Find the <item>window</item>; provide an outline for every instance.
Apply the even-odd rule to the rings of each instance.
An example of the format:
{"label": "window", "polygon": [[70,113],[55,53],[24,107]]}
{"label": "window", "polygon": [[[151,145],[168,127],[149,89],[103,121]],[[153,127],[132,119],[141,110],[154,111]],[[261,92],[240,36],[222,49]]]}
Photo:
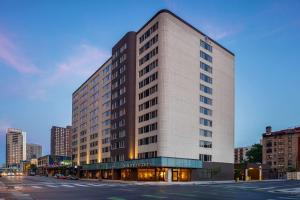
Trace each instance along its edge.
{"label": "window", "polygon": [[212,105],[212,99],[209,98],[204,96],[200,95],[200,102],[210,105]]}
{"label": "window", "polygon": [[212,57],[206,53],[202,51],[200,51],[200,57],[211,63],[212,63]]}
{"label": "window", "polygon": [[212,155],[203,154],[199,154],[199,160],[209,162],[213,161],[212,160]]}
{"label": "window", "polygon": [[200,129],[200,136],[208,137],[212,137],[212,131],[207,130],[203,129]]}
{"label": "window", "polygon": [[139,60],[139,66],[140,66],[145,63],[145,62],[149,60],[157,54],[158,54],[158,47],[155,48],[148,53]]}
{"label": "window", "polygon": [[150,112],[145,114],[141,116],[139,116],[139,122],[142,122],[150,120],[157,117],[157,110]]}
{"label": "window", "polygon": [[204,107],[200,107],[200,113],[203,113],[201,114],[212,116],[212,110]]}
{"label": "window", "polygon": [[121,130],[120,132],[119,130],[119,138],[125,137],[125,130]]}
{"label": "window", "polygon": [[154,44],[158,41],[158,34],[155,35],[155,36],[151,38],[148,42],[139,49],[139,54],[141,54],[148,49]]}
{"label": "window", "polygon": [[157,104],[158,102],[158,98],[156,97],[139,105],[139,111],[141,111],[149,108]]}
{"label": "window", "polygon": [[148,137],[141,139],[140,139],[138,144],[139,146],[146,145],[154,143],[157,143],[157,135],[149,137]]}
{"label": "window", "polygon": [[210,94],[212,94],[212,88],[209,87],[202,84],[200,84],[200,90],[205,93]]}
{"label": "window", "polygon": [[138,157],[139,159],[152,158],[157,157],[157,151],[152,151],[154,152],[150,152],[138,153]]}
{"label": "window", "polygon": [[155,73],[149,76],[143,80],[139,82],[139,88],[141,88],[149,84],[158,78],[158,72],[155,72]]}
{"label": "window", "polygon": [[139,72],[139,77],[140,77],[156,68],[158,65],[158,61],[156,58],[156,60],[149,64],[141,70]]}
{"label": "window", "polygon": [[202,73],[200,73],[200,79],[208,83],[212,84],[212,78]]}
{"label": "window", "polygon": [[199,146],[205,148],[212,148],[212,142],[208,141],[200,140],[199,142]]}
{"label": "window", "polygon": [[140,100],[149,96],[156,92],[157,92],[158,88],[158,87],[159,86],[155,85],[153,86],[150,88],[149,88],[146,90],[140,93],[139,94],[139,100]]}
{"label": "window", "polygon": [[212,127],[212,121],[204,118],[200,118],[200,124],[205,126]]}
{"label": "window", "polygon": [[158,29],[158,22],[157,22],[152,26],[139,38],[139,42],[141,43],[145,40],[154,32]]}
{"label": "window", "polygon": [[147,133],[152,131],[157,130],[157,123],[152,123],[154,124],[150,124],[142,127],[138,129],[139,134]]}
{"label": "window", "polygon": [[212,46],[210,45],[206,42],[202,40],[200,40],[200,46],[209,51],[212,52]]}

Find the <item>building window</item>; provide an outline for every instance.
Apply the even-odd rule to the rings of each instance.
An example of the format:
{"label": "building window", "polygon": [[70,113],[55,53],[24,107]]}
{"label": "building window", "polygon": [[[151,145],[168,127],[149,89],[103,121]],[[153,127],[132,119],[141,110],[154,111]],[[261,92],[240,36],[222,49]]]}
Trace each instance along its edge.
{"label": "building window", "polygon": [[212,155],[203,154],[199,154],[199,160],[206,162],[211,162],[212,160]]}
{"label": "building window", "polygon": [[156,85],[152,86],[153,87],[147,89],[144,91],[140,93],[139,94],[139,100],[140,100],[149,96],[156,92],[157,92],[158,88],[158,87],[159,86]]}
{"label": "building window", "polygon": [[156,97],[152,99],[150,99],[150,100],[143,103],[139,105],[139,111],[141,111],[149,108],[157,104],[158,102],[158,98]]}
{"label": "building window", "polygon": [[210,105],[212,105],[212,99],[204,96],[200,95],[200,102]]}
{"label": "building window", "polygon": [[138,133],[141,134],[147,133],[152,131],[157,130],[157,123],[152,123],[154,124],[150,124],[142,127],[138,129]]}
{"label": "building window", "polygon": [[149,152],[139,153],[138,156],[139,159],[144,159],[157,157],[157,151],[152,151],[154,152]]}
{"label": "building window", "polygon": [[200,113],[203,113],[201,114],[212,116],[212,110],[207,108],[203,107],[200,106]]}
{"label": "building window", "polygon": [[157,143],[157,135],[154,136],[148,137],[147,137],[139,140],[138,144],[139,146],[146,145],[154,143]]}
{"label": "building window", "polygon": [[142,122],[150,120],[157,117],[157,110],[150,112],[145,114],[141,116],[139,116],[139,122]]}
{"label": "building window", "polygon": [[152,26],[139,38],[139,42],[141,43],[145,40],[154,32],[158,29],[158,22],[157,22]]}
{"label": "building window", "polygon": [[210,45],[206,42],[202,40],[200,40],[200,46],[209,51],[212,52],[212,46]]}
{"label": "building window", "polygon": [[158,41],[158,34],[155,35],[155,36],[151,38],[148,42],[139,49],[139,54],[141,54],[148,49],[154,44]]}
{"label": "building window", "polygon": [[200,57],[209,62],[212,63],[212,57],[206,53],[202,51],[200,51]]}
{"label": "building window", "polygon": [[140,66],[149,60],[153,57],[158,54],[158,47],[155,48],[148,53],[139,60],[139,66]]}
{"label": "building window", "polygon": [[212,78],[202,73],[200,73],[200,79],[208,83],[212,84]]}
{"label": "building window", "polygon": [[200,140],[199,142],[199,146],[205,148],[212,148],[212,142],[208,141]]}
{"label": "building window", "polygon": [[207,130],[203,129],[200,129],[200,136],[208,137],[212,137],[212,131]]}
{"label": "building window", "polygon": [[148,73],[154,69],[158,66],[158,61],[156,58],[156,60],[152,62],[145,67],[141,70],[139,72],[139,77],[140,77]]}
{"label": "building window", "polygon": [[200,90],[205,93],[210,94],[212,94],[212,88],[209,87],[202,84],[200,84]]}
{"label": "building window", "polygon": [[139,82],[139,88],[141,88],[149,84],[158,78],[158,72],[155,72],[155,73],[149,76],[143,80]]}
{"label": "building window", "polygon": [[212,123],[213,125],[212,121],[204,118],[200,118],[200,124],[205,126],[212,127]]}

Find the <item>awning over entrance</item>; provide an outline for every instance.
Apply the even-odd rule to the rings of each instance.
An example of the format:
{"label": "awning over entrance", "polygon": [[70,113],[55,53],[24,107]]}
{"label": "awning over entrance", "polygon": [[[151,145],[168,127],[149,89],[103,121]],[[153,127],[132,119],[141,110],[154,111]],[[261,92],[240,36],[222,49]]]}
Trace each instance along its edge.
{"label": "awning over entrance", "polygon": [[167,157],[155,157],[157,158],[141,159],[140,159],[125,161],[106,163],[99,163],[84,165],[82,167],[83,170],[96,170],[115,169],[130,168],[151,167],[157,167],[178,168],[183,168],[198,169],[202,168],[202,161],[194,159],[175,158]]}

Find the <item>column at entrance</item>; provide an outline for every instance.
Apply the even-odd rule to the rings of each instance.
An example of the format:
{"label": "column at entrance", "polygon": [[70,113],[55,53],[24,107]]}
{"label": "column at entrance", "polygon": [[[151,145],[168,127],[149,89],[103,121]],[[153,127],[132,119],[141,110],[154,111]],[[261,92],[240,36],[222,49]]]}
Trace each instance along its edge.
{"label": "column at entrance", "polygon": [[171,168],[167,168],[167,176],[166,181],[168,182],[172,182],[172,169]]}

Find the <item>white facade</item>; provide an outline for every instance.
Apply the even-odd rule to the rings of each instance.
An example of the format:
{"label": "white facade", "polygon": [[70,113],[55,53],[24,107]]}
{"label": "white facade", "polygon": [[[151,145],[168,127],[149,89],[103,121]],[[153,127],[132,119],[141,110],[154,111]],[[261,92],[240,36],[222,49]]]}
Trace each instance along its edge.
{"label": "white facade", "polygon": [[[158,156],[199,159],[200,154],[211,156],[209,161],[229,163],[233,163],[234,137],[234,56],[230,53],[182,21],[167,12],[162,12],[142,29],[137,33],[137,72],[136,76],[137,80],[136,115],[136,140],[137,154],[148,152],[157,151]],[[143,76],[139,78],[139,71],[156,59],[158,59],[158,66]],[[145,122],[139,122],[139,116],[154,110],[158,110],[157,117]],[[142,111],[139,110],[139,105],[156,97],[158,98],[158,104]],[[141,43],[138,39],[158,21],[158,31],[154,32]],[[141,88],[138,83],[156,72],[158,73],[158,79]],[[157,143],[139,146],[139,140],[153,135],[157,135]],[[157,122],[157,130],[151,131],[145,134],[138,134],[140,128],[148,124],[152,124]],[[139,55],[139,49],[154,37],[158,33],[158,41],[145,51]],[[158,87],[158,91],[143,99],[139,99],[139,94],[149,88],[156,86]],[[145,55],[153,50],[158,46],[158,54],[154,56],[146,62],[140,65],[140,59]],[[209,65],[212,67],[212,73],[208,72],[200,68],[200,61]],[[211,63],[200,57],[200,50],[213,57]],[[200,39],[212,46],[212,52],[205,49],[200,46]],[[208,87],[212,89],[212,94],[208,94],[200,91],[200,84]],[[200,95],[212,99],[212,105],[205,104],[200,101]],[[212,79],[212,83],[208,83],[200,79],[200,73],[204,74]],[[204,129],[210,132],[212,136],[208,137],[200,136],[200,129]],[[211,148],[200,147],[200,140],[208,142],[211,142]],[[212,126],[205,126],[200,124],[200,117],[212,123]],[[209,109],[209,115],[200,114],[200,106]]]}
{"label": "white facade", "polygon": [[6,138],[6,165],[9,166],[19,166],[22,161],[26,160],[26,132],[22,131],[23,130],[13,128],[9,128],[7,131]]}

